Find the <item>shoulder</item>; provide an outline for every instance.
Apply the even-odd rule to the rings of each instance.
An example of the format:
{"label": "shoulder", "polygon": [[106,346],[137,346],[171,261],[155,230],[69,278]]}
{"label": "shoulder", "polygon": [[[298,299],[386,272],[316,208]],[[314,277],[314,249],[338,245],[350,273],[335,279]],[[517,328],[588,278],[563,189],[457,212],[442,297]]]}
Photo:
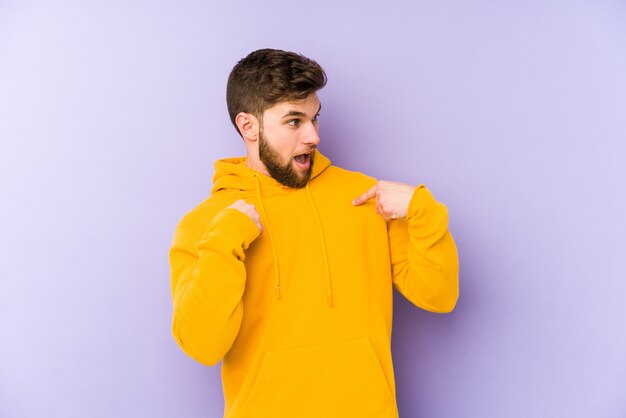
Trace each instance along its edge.
{"label": "shoulder", "polygon": [[237,198],[233,196],[227,196],[226,194],[214,193],[193,208],[181,218],[176,227],[177,230],[184,230],[189,236],[199,239],[205,231],[206,227],[213,219],[218,212],[233,203]]}

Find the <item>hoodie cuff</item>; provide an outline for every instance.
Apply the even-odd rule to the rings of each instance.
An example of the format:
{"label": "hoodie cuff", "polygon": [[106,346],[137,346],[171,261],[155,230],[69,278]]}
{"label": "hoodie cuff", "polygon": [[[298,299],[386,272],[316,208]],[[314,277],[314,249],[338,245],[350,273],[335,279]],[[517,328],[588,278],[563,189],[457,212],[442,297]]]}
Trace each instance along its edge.
{"label": "hoodie cuff", "polygon": [[229,240],[234,240],[233,244],[237,244],[242,245],[245,250],[261,233],[257,226],[249,216],[234,208],[226,208],[219,211],[207,227],[199,244],[206,240],[210,240],[217,235]]}
{"label": "hoodie cuff", "polygon": [[410,201],[406,217],[407,220],[427,219],[435,217],[446,211],[445,206],[437,202],[430,191],[421,183],[416,189]]}

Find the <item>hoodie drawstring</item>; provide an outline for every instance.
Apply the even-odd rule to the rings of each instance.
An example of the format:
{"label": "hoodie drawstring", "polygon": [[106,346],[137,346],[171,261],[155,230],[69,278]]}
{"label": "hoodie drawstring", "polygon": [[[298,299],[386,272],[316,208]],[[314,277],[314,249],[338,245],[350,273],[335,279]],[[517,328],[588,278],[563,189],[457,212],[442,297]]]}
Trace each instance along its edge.
{"label": "hoodie drawstring", "polygon": [[261,194],[260,185],[260,181],[258,175],[254,174],[253,176],[255,180],[256,186],[256,192],[262,214],[266,224],[265,229],[268,235],[273,256],[274,271],[275,279],[275,296],[277,300],[281,300],[280,282],[280,278],[278,266],[278,259],[273,239],[271,233],[271,228],[269,224],[269,220],[266,213],[263,202]]}
{"label": "hoodie drawstring", "polygon": [[316,208],[312,197],[310,192],[309,183],[306,183],[306,193],[310,203],[313,209],[320,236],[322,243],[322,248],[326,279],[327,284],[327,288],[328,302],[330,307],[333,307],[334,305],[332,290],[332,285],[330,275],[329,265],[327,251],[325,243],[325,238],[319,215]]}
{"label": "hoodie drawstring", "polygon": [[[258,174],[253,175],[256,185],[256,194],[265,224],[265,231],[267,231],[272,251],[274,268],[275,282],[275,296],[277,300],[281,300],[280,278],[277,253],[272,235],[268,217],[262,199],[260,182]],[[320,235],[322,246],[323,260],[327,286],[327,291],[328,303],[330,307],[334,306],[333,296],[328,257],[325,238],[319,215],[312,197],[309,186],[310,182],[306,184],[306,193],[309,201],[314,213],[316,222]]]}

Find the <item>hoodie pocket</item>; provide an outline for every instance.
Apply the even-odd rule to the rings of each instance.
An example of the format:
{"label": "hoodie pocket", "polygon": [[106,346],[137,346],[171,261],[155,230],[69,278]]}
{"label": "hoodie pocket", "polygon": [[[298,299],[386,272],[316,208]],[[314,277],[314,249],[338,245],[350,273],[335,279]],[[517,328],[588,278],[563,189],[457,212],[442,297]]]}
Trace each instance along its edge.
{"label": "hoodie pocket", "polygon": [[358,340],[323,346],[311,347],[265,353],[261,368],[241,415],[246,418],[270,418],[293,417],[306,418],[310,417],[343,418],[351,416],[363,418],[376,417],[397,417],[394,397],[369,339],[364,338]]}

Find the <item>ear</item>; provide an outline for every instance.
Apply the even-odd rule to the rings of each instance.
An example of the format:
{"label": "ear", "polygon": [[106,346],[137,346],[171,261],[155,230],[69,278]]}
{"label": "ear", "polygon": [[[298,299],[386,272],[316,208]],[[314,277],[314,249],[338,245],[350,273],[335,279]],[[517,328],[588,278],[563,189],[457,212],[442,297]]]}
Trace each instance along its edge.
{"label": "ear", "polygon": [[235,118],[235,122],[244,140],[254,142],[258,139],[259,125],[257,118],[253,114],[244,112],[240,112]]}

